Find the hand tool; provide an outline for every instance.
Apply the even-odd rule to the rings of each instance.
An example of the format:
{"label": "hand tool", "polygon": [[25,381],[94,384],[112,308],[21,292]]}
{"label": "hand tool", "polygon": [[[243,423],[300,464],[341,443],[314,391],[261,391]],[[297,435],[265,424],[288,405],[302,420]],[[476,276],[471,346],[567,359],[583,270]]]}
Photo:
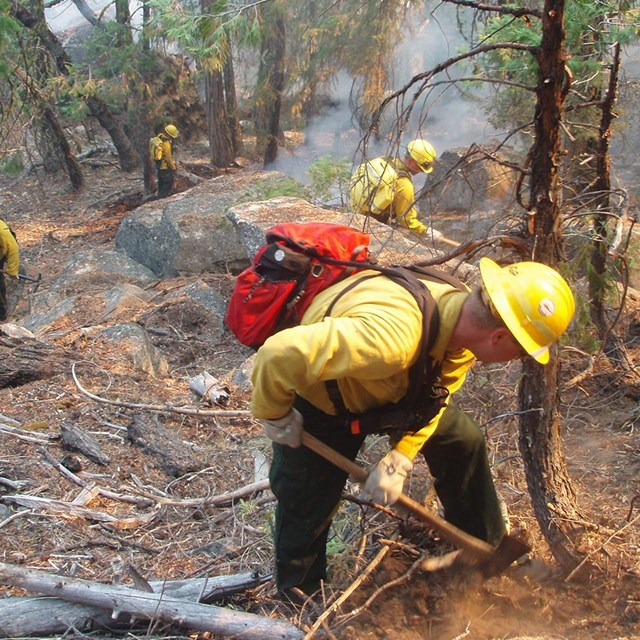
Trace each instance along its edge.
{"label": "hand tool", "polygon": [[[515,561],[530,550],[530,546],[515,537],[505,535],[500,543],[496,547],[467,533],[433,513],[421,504],[402,493],[396,503],[409,510],[412,514],[425,521],[444,538],[461,549],[460,559],[468,564],[474,564],[484,577],[494,576],[500,573]],[[368,476],[367,471],[304,430],[302,436],[302,442],[305,446],[334,464],[360,482],[365,482]]]}

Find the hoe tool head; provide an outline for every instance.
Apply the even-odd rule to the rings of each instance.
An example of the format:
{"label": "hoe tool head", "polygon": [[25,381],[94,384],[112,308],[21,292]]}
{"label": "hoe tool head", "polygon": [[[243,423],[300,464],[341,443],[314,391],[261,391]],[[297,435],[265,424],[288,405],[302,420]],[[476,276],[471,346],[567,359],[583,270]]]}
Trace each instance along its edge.
{"label": "hoe tool head", "polygon": [[509,535],[505,535],[494,551],[478,563],[477,568],[481,573],[484,578],[487,578],[498,575],[508,568],[513,562],[531,550],[531,546],[516,538]]}

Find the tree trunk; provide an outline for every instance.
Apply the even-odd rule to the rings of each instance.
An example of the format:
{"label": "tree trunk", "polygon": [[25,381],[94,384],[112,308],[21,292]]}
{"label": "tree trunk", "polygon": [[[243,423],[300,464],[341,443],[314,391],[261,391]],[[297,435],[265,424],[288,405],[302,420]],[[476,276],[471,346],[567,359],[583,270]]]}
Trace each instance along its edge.
{"label": "tree trunk", "polygon": [[71,355],[51,345],[35,340],[0,337],[0,360],[2,364],[0,371],[0,388],[13,387],[25,384],[34,380],[44,379],[55,376],[69,366]]}
{"label": "tree trunk", "polygon": [[62,161],[64,165],[71,184],[74,189],[80,189],[84,184],[84,178],[79,164],[71,149],[70,145],[61,126],[58,121],[56,114],[50,106],[45,102],[40,103],[40,113],[41,123],[45,130],[50,143],[51,147],[57,150],[62,156]]}
{"label": "tree trunk", "polygon": [[609,358],[629,368],[630,359],[623,343],[609,325],[604,306],[607,287],[606,279],[608,244],[608,225],[609,215],[612,211],[610,196],[611,189],[610,156],[611,125],[614,118],[614,109],[617,97],[620,62],[620,43],[614,43],[613,54],[608,87],[601,106],[601,115],[596,156],[597,175],[591,190],[598,194],[595,201],[599,212],[594,218],[594,238],[591,259],[591,269],[588,274],[591,318],[598,330],[599,337],[603,343],[605,352]]}
{"label": "tree trunk", "polygon": [[117,31],[117,35],[116,46],[121,48],[133,44],[133,36],[131,30],[131,17],[128,0],[115,0]]}
{"label": "tree trunk", "polygon": [[[88,95],[84,98],[92,114],[109,134],[117,150],[121,168],[125,171],[131,171],[139,165],[139,159],[123,129],[121,123],[104,101],[95,96]],[[65,77],[69,75],[69,68],[73,65],[71,60],[55,35],[50,30],[44,21],[38,19],[31,11],[17,3],[12,3],[11,8],[14,16],[23,26],[32,31],[37,37],[42,45],[53,58],[59,73]]]}
{"label": "tree trunk", "polygon": [[[529,357],[523,364],[523,376],[519,392],[522,413],[520,420],[519,445],[523,458],[527,481],[537,520],[555,558],[566,570],[575,564],[576,553],[566,535],[578,518],[575,496],[566,467],[566,462],[561,450],[560,419],[558,408],[559,371],[557,345],[551,347],[551,358],[548,365],[542,366]],[[543,32],[537,58],[539,65],[535,122],[536,137],[532,154],[531,197],[529,213],[533,215],[535,242],[535,259],[555,267],[560,257],[561,237],[558,172],[560,144],[560,123],[562,107],[567,91],[565,69],[566,62],[564,20],[564,0],[546,0],[543,15]]]}
{"label": "tree trunk", "polygon": [[211,163],[218,167],[228,167],[235,157],[228,122],[225,97],[223,76],[221,71],[208,71],[205,77],[205,86],[210,154]]}
{"label": "tree trunk", "polygon": [[265,166],[277,159],[278,139],[280,128],[280,117],[282,98],[284,87],[284,71],[286,44],[285,15],[279,0],[263,5],[260,9],[262,20],[262,35],[260,61],[255,98],[256,149],[258,153],[263,155],[263,161]]}
{"label": "tree trunk", "polygon": [[235,83],[235,73],[232,54],[229,46],[230,53],[223,65],[224,91],[226,102],[228,129],[229,130],[234,157],[242,154],[243,148],[243,144],[240,124],[238,114],[238,107]]}
{"label": "tree trunk", "polygon": [[[89,632],[93,630],[102,630],[131,629],[135,624],[130,615],[124,615],[116,619],[112,618],[112,612],[95,606],[83,605],[53,597],[23,597],[0,598],[0,628],[5,638],[44,636],[64,634],[72,627],[75,631]],[[215,576],[174,581],[153,581],[149,583],[155,593],[192,602],[204,602],[209,603],[222,600],[239,592],[256,586],[265,581],[264,577],[249,573],[224,576]]]}

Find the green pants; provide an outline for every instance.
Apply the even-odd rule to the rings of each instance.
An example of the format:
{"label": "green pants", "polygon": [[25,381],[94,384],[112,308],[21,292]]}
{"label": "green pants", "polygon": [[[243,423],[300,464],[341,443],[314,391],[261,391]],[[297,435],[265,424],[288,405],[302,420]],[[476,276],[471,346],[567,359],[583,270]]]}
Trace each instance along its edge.
{"label": "green pants", "polygon": [[[281,590],[297,586],[307,593],[319,590],[321,580],[326,580],[326,543],[332,519],[339,505],[347,474],[328,461],[303,446],[296,449],[274,443],[270,477],[271,487],[277,499],[275,526],[276,587]],[[452,404],[445,411],[438,427],[421,451],[434,478],[434,485],[448,521],[475,536],[494,544],[498,543],[506,531],[490,470],[483,433],[472,420]],[[295,404],[305,418],[305,429],[345,456],[354,461],[365,437],[351,435],[334,417],[326,415],[300,399]]]}

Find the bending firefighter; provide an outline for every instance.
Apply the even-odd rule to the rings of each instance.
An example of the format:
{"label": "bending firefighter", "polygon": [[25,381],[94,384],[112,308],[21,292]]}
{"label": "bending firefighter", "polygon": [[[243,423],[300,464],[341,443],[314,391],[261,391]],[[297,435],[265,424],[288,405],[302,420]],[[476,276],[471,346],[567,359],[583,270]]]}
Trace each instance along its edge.
{"label": "bending firefighter", "polygon": [[173,140],[177,138],[179,131],[172,123],[165,126],[164,131],[158,134],[153,140],[159,141],[155,158],[157,173],[157,197],[160,199],[168,197],[173,189],[174,179],[174,173],[177,168],[174,157]]}
{"label": "bending firefighter", "polygon": [[390,224],[396,222],[403,227],[421,236],[433,237],[436,241],[443,237],[441,233],[424,225],[420,220],[415,204],[414,185],[411,177],[421,172],[427,174],[431,173],[436,159],[436,150],[427,140],[417,139],[408,143],[404,158],[380,157],[364,163],[357,168],[351,179],[349,189],[349,200],[352,211],[364,215],[370,214],[383,223]]}
{"label": "bending firefighter", "polygon": [[[273,441],[273,459],[270,471],[271,487],[277,499],[275,534],[276,581],[279,591],[295,594],[298,588],[310,595],[327,579],[326,545],[328,533],[348,475],[301,444],[302,428],[353,461],[366,437],[352,428],[360,415],[401,401],[409,386],[409,370],[419,354],[423,337],[421,313],[413,295],[398,283],[369,270],[351,276],[318,294],[302,318],[302,324],[275,334],[258,350],[253,371],[252,414],[263,423],[266,435]],[[574,297],[565,280],[553,269],[540,263],[524,262],[502,267],[486,257],[480,261],[481,284],[472,290],[442,281],[425,283],[436,301],[440,324],[430,353],[433,375],[426,382],[446,395],[445,406],[430,420],[410,432],[401,432],[402,424],[390,433],[390,450],[371,468],[363,491],[379,504],[395,503],[419,453],[427,461],[446,520],[490,544],[498,544],[507,531],[492,478],[482,430],[451,400],[476,360],[488,363],[504,362],[529,355],[543,365],[549,360],[549,347],[566,329],[574,313]],[[348,412],[347,417],[336,408],[342,403]]]}
{"label": "bending firefighter", "polygon": [[6,277],[11,279],[10,289],[17,289],[17,282],[20,269],[20,253],[18,244],[14,233],[4,221],[0,219],[0,321],[6,320],[12,309],[8,308],[14,306],[8,299],[14,296],[8,295]]}

